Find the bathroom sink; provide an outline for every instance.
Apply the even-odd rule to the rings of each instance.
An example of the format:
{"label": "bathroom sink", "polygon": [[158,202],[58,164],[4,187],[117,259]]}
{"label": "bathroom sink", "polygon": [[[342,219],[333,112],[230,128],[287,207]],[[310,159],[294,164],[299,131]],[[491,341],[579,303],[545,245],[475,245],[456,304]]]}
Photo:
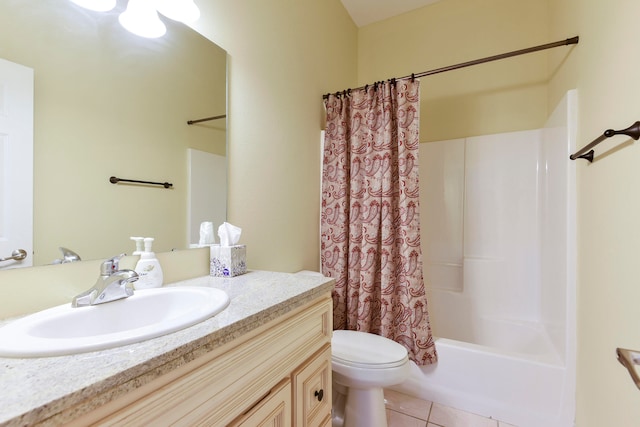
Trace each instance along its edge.
{"label": "bathroom sink", "polygon": [[219,313],[229,305],[229,296],[220,289],[202,287],[165,287],[160,288],[137,290],[131,297],[93,306],[73,308],[69,303],[38,312],[16,320],[0,328],[0,357],[35,357],[67,355],[105,349],[133,343],[171,333],[198,323]]}

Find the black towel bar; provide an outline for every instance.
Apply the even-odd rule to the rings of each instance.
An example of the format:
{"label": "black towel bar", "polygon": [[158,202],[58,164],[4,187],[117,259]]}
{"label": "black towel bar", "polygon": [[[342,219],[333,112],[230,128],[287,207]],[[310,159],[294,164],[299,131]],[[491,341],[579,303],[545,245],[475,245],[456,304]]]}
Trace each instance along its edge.
{"label": "black towel bar", "polygon": [[221,119],[224,118],[226,118],[226,113],[225,115],[221,115],[204,118],[195,120],[191,120],[187,121],[187,124],[190,125],[196,124],[202,122]]}
{"label": "black towel bar", "polygon": [[162,186],[167,189],[173,187],[173,183],[163,182],[156,182],[146,181],[134,180],[118,178],[114,176],[111,176],[109,180],[112,184],[116,184],[119,182],[124,182],[135,183],[153,185],[157,185]]}

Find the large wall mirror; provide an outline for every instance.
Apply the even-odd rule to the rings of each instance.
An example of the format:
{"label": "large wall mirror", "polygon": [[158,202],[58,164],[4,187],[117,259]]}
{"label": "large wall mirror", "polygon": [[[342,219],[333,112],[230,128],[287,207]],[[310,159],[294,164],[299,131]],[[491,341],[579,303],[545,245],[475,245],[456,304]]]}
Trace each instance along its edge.
{"label": "large wall mirror", "polygon": [[[188,215],[190,201],[199,200],[199,194],[189,194],[191,151],[226,156],[226,119],[187,125],[187,121],[226,114],[226,52],[187,26],[164,19],[167,34],[160,39],[145,39],[129,33],[118,24],[118,15],[127,5],[121,0],[112,12],[101,13],[85,10],[66,0],[1,0],[0,8],[0,58],[34,68],[34,265],[48,264],[60,256],[59,246],[70,248],[84,259],[103,258],[134,250],[129,236],[155,237],[154,249],[158,252],[187,247],[194,240],[189,234],[190,221]],[[109,183],[110,176],[135,180],[169,182],[174,186],[168,190],[159,186]],[[226,194],[215,198],[218,206],[226,207]],[[217,223],[221,219],[205,218]]]}

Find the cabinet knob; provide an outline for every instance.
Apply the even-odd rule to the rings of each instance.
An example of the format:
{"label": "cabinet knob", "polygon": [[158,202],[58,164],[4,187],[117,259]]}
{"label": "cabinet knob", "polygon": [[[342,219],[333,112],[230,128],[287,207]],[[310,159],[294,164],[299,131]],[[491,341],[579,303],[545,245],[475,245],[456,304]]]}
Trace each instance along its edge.
{"label": "cabinet knob", "polygon": [[314,394],[314,396],[319,400],[317,401],[322,401],[324,394],[324,393],[323,389],[318,390],[320,391],[316,390]]}

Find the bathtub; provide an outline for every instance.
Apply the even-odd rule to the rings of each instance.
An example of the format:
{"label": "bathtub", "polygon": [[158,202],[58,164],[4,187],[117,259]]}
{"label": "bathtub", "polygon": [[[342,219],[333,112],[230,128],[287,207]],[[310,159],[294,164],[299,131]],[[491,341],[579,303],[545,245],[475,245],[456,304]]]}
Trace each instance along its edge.
{"label": "bathtub", "polygon": [[[527,325],[518,325],[511,322],[505,322],[504,328],[517,335],[519,340],[526,336],[525,346],[535,346],[536,352],[532,355],[502,346],[489,346],[442,338],[435,338],[439,361],[434,365],[419,367],[413,363],[411,379],[393,388],[398,391],[458,409],[507,422],[520,427],[565,427],[573,425],[573,416],[570,405],[564,404],[573,397],[565,395],[572,392],[571,377],[551,347],[549,338]],[[538,351],[543,348],[551,351]]]}
{"label": "bathtub", "polygon": [[478,301],[462,292],[439,289],[429,289],[429,304],[434,332],[440,335],[435,338],[439,361],[433,365],[419,367],[412,362],[412,375],[408,381],[394,388],[398,391],[437,403],[507,422],[518,427],[573,427],[573,403],[575,387],[575,367],[567,363],[574,355],[568,349],[571,345],[559,345],[562,341],[548,332],[555,329],[550,325],[542,322],[495,316],[482,315],[477,311],[483,307]]}

